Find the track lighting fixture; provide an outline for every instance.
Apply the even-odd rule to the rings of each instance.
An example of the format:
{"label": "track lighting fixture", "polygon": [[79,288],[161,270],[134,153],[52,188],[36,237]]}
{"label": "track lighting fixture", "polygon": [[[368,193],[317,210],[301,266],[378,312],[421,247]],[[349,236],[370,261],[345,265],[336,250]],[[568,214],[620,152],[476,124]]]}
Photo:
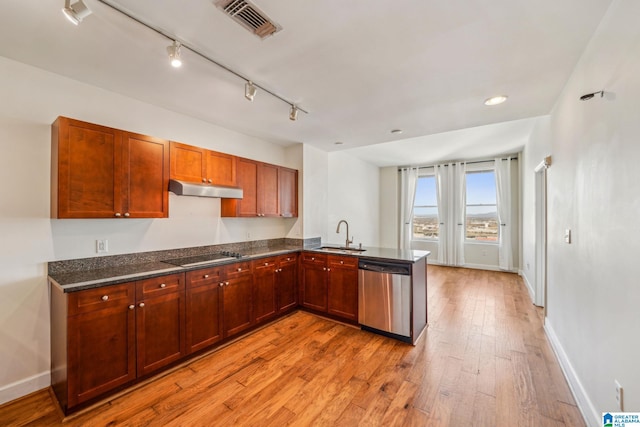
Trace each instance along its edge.
{"label": "track lighting fixture", "polygon": [[298,114],[298,110],[297,106],[293,105],[291,105],[291,107],[289,115],[289,119],[296,122]]}
{"label": "track lighting fixture", "polygon": [[245,98],[250,101],[253,102],[254,98],[256,94],[257,90],[256,86],[250,81],[248,81],[245,85]]}
{"label": "track lighting fixture", "polygon": [[65,16],[69,21],[75,25],[78,25],[85,18],[91,14],[91,10],[86,6],[82,0],[79,0],[71,6],[71,0],[65,0],[65,5],[62,11]]}
{"label": "track lighting fixture", "polygon": [[[132,15],[128,12],[114,5],[111,1],[99,0],[91,0],[98,2],[107,7],[118,12],[129,19],[166,38],[173,41],[171,45],[167,47],[167,52],[171,61],[171,65],[175,67],[180,67],[182,63],[180,56],[180,51],[182,47],[199,57],[245,81],[245,97],[252,102],[258,89],[291,106],[289,117],[292,121],[297,121],[298,111],[308,114],[310,113],[296,105],[291,101],[268,89],[262,86],[254,84],[249,78],[210,57],[191,46],[177,41],[174,36]],[[63,10],[65,15],[69,17],[68,13],[73,12],[73,16],[77,16],[75,24],[80,21],[92,12],[84,5],[83,0],[79,0],[70,7],[70,0],[65,0],[65,7]]]}
{"label": "track lighting fixture", "polygon": [[581,101],[586,101],[592,99],[596,94],[600,94],[601,99],[604,95],[604,91],[603,90],[592,93],[589,93],[582,96],[580,98]]}
{"label": "track lighting fixture", "polygon": [[175,68],[181,67],[182,63],[180,51],[181,45],[179,42],[174,40],[172,44],[167,47],[167,52],[169,56],[171,65]]}

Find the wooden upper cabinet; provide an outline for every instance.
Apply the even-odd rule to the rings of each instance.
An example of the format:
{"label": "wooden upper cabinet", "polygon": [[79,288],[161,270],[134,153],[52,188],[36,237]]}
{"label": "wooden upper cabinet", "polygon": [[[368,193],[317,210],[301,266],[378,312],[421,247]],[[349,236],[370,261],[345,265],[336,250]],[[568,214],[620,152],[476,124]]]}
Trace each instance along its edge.
{"label": "wooden upper cabinet", "polygon": [[169,146],[167,141],[63,117],[59,117],[52,125],[51,214],[53,218],[99,218],[130,217],[147,218],[168,217]]}
{"label": "wooden upper cabinet", "polygon": [[243,189],[243,199],[222,199],[222,217],[297,217],[297,171],[295,170],[242,158],[237,158],[237,185]]}
{"label": "wooden upper cabinet", "polygon": [[171,161],[170,168],[170,175],[171,179],[200,183],[206,183],[206,157],[205,150],[201,148],[175,142],[170,142],[170,157]]}
{"label": "wooden upper cabinet", "polygon": [[236,157],[234,156],[176,142],[171,142],[171,179],[181,180],[189,182],[207,184],[227,186],[236,186]]}
{"label": "wooden upper cabinet", "polygon": [[275,217],[279,216],[279,167],[271,164],[260,163],[258,170],[258,204],[260,216],[267,217]]}
{"label": "wooden upper cabinet", "polygon": [[236,186],[237,182],[236,175],[237,161],[235,156],[230,155],[213,151],[206,151],[206,171],[207,183],[225,186]]}
{"label": "wooden upper cabinet", "polygon": [[164,140],[143,135],[128,133],[123,133],[123,146],[122,165],[124,180],[122,188],[123,198],[123,210],[125,214],[133,218],[158,218],[167,217],[168,211],[169,150],[169,143]]}
{"label": "wooden upper cabinet", "polygon": [[279,167],[279,177],[278,182],[279,186],[278,190],[279,214],[283,217],[298,217],[298,205],[297,201],[298,191],[298,172],[297,170]]}

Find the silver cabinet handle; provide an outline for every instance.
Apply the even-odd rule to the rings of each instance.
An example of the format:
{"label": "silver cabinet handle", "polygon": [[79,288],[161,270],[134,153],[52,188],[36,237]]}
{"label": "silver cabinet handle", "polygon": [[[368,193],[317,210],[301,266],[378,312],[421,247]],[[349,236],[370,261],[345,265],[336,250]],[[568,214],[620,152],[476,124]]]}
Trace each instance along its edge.
{"label": "silver cabinet handle", "polygon": [[206,183],[206,178],[202,178],[202,182],[205,183]]}
{"label": "silver cabinet handle", "polygon": [[202,278],[206,278],[205,279],[210,277],[208,276],[210,275],[206,274],[202,276],[204,277]]}
{"label": "silver cabinet handle", "polygon": [[161,285],[160,283],[160,288],[165,288],[166,286],[166,284],[162,283]]}
{"label": "silver cabinet handle", "polygon": [[132,304],[127,307],[131,310],[133,310],[135,307],[135,305]]}
{"label": "silver cabinet handle", "polygon": [[224,284],[222,281],[220,284],[219,282],[219,287],[223,287],[224,285]]}
{"label": "silver cabinet handle", "polygon": [[210,179],[206,180],[209,182],[207,183],[212,183],[212,180]]}
{"label": "silver cabinet handle", "polygon": [[224,285],[229,286],[229,282],[228,281],[224,283],[226,284]]}
{"label": "silver cabinet handle", "polygon": [[117,212],[116,212],[114,216],[117,217],[121,217],[121,213]]}
{"label": "silver cabinet handle", "polygon": [[144,301],[143,303],[142,301],[139,305],[140,308],[143,308],[145,305]]}
{"label": "silver cabinet handle", "polygon": [[268,266],[268,262],[265,262],[264,265],[267,266]]}
{"label": "silver cabinet handle", "polygon": [[242,268],[238,268],[237,271],[240,272],[242,271]]}
{"label": "silver cabinet handle", "polygon": [[331,269],[329,268],[327,268],[327,271],[331,271]]}
{"label": "silver cabinet handle", "polygon": [[105,295],[101,297],[102,301],[107,301],[109,298],[109,296],[107,295]]}
{"label": "silver cabinet handle", "polygon": [[323,270],[325,271],[328,269],[325,267],[323,267]]}
{"label": "silver cabinet handle", "polygon": [[130,215],[128,212],[124,214],[124,217],[130,217]]}
{"label": "silver cabinet handle", "polygon": [[344,264],[344,260],[343,262],[341,259],[340,264]]}

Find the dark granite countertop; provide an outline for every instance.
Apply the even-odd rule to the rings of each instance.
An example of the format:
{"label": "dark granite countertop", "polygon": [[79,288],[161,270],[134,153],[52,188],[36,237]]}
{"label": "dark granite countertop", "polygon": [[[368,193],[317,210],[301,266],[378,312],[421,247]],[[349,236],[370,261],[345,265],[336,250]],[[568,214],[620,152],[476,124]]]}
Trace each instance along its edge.
{"label": "dark granite countertop", "polygon": [[182,267],[159,261],[120,265],[106,268],[97,268],[67,272],[50,273],[49,278],[52,283],[62,288],[65,293],[128,282],[132,280],[139,280],[174,273],[178,273],[216,266],[220,266],[245,261],[249,261],[266,257],[298,252],[302,250],[359,257],[365,259],[379,259],[398,262],[413,263],[430,255],[430,251],[423,251],[413,250],[409,251],[390,248],[364,247],[364,251],[356,253],[338,250],[339,245],[322,245],[326,247],[333,247],[337,249],[329,251],[320,249],[320,247],[303,249],[298,246],[284,245],[266,247],[260,247],[243,251],[244,257],[237,259],[232,259],[206,264]]}
{"label": "dark granite countertop", "polygon": [[237,259],[231,259],[219,262],[194,266],[184,267],[174,265],[160,261],[121,265],[113,267],[82,270],[60,273],[50,273],[48,277],[56,285],[61,287],[65,293],[128,282],[132,280],[139,280],[173,273],[177,273],[215,266],[225,265],[250,260],[296,252],[301,251],[300,247],[283,245],[274,247],[264,247],[243,251],[244,257]]}
{"label": "dark granite countertop", "polygon": [[[373,259],[390,261],[408,263],[413,263],[431,255],[431,251],[415,250],[405,250],[394,248],[363,247],[364,251],[357,251],[339,250],[340,245],[336,244],[323,244],[322,246],[311,249],[304,249],[322,253],[345,255],[350,256],[354,256],[365,259]],[[329,250],[321,248],[336,248]]]}

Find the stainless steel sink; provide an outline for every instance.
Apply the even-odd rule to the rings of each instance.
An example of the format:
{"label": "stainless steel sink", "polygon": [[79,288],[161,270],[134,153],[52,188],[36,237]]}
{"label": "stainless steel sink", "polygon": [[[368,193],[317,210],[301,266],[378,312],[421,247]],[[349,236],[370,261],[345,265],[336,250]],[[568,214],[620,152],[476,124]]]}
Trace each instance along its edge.
{"label": "stainless steel sink", "polygon": [[329,252],[339,253],[343,253],[358,254],[366,251],[366,249],[362,249],[349,247],[350,248],[344,247],[323,246],[323,247],[318,248],[317,250]]}

